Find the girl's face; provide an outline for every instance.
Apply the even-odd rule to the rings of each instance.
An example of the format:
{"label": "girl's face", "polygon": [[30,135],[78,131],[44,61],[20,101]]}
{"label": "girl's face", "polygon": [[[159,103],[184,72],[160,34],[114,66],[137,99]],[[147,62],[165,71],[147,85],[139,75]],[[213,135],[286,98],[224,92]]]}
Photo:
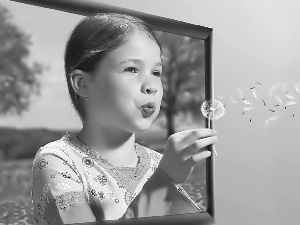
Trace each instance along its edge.
{"label": "girl's face", "polygon": [[[150,127],[154,120],[158,115],[163,94],[163,88],[161,78],[162,69],[160,53],[161,54],[159,46],[153,40],[149,39],[146,35],[140,32],[135,32],[127,42],[118,48],[108,53],[98,65],[95,70],[95,76],[92,81],[91,98],[86,102],[88,116],[91,122],[108,127],[115,127],[133,133],[142,132]],[[143,117],[140,107],[147,102],[153,102],[156,106],[155,112],[149,117]],[[136,61],[129,61],[129,59],[136,59]]]}

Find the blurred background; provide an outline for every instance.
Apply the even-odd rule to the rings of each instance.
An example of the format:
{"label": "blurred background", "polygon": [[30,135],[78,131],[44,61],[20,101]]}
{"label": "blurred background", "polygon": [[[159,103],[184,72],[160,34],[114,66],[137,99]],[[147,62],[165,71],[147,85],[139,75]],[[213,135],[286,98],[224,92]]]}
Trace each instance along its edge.
{"label": "blurred background", "polygon": [[[64,73],[64,62],[63,55],[68,36],[83,16],[58,11],[30,5],[7,1],[2,1],[0,5],[0,99],[0,223],[10,223],[24,220],[29,224],[33,224],[31,196],[31,183],[32,179],[31,168],[33,159],[38,149],[48,143],[60,139],[67,130],[78,132],[82,127],[80,120],[71,104]],[[163,154],[167,139],[171,134],[183,130],[204,127],[204,118],[200,110],[200,106],[205,99],[204,44],[202,40],[159,31],[155,31],[164,51],[162,82],[163,82],[164,94],[159,115],[149,130],[136,134],[136,138],[144,145]],[[206,212],[206,201],[205,160],[195,166],[193,173],[183,187],[202,210]]]}

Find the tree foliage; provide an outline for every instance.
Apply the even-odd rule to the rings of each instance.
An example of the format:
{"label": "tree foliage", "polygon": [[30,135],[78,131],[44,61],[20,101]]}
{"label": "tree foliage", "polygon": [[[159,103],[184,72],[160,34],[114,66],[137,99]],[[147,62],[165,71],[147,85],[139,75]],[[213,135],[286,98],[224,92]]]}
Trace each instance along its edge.
{"label": "tree foliage", "polygon": [[42,64],[38,62],[35,62],[30,66],[26,60],[30,53],[29,46],[31,44],[30,40],[31,36],[25,33],[17,26],[10,21],[11,16],[6,8],[0,5],[0,115],[5,116],[9,114],[14,114],[21,115],[26,110],[28,110],[30,102],[30,95],[35,94],[40,95],[40,84],[37,75],[42,73],[46,67]]}
{"label": "tree foliage", "polygon": [[163,48],[163,68],[162,79],[164,91],[163,99],[162,99],[160,116],[164,113],[167,122],[166,125],[167,131],[169,136],[175,132],[174,123],[175,116],[180,112],[186,114],[184,115],[190,114],[192,118],[196,120],[200,119],[200,104],[205,100],[204,91],[205,86],[204,53],[204,41],[194,38],[158,31],[155,32]]}

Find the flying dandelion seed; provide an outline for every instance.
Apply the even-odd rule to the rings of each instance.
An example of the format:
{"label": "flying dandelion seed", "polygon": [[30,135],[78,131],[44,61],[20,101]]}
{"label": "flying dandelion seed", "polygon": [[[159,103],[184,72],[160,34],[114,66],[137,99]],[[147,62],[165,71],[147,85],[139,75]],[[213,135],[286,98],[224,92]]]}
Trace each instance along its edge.
{"label": "flying dandelion seed", "polygon": [[258,96],[255,90],[256,89],[251,89],[253,95],[256,100],[258,100]]}
{"label": "flying dandelion seed", "polygon": [[246,100],[241,101],[248,105],[252,105],[252,103]]}
{"label": "flying dandelion seed", "polygon": [[255,108],[256,107],[243,107],[244,110],[249,111]]}
{"label": "flying dandelion seed", "polygon": [[276,116],[274,116],[265,120],[265,124],[267,127],[270,121],[274,121],[278,119],[278,117]]}
{"label": "flying dandelion seed", "polygon": [[241,99],[242,97],[243,99],[243,94],[241,89],[236,89],[236,90],[238,93]]}
{"label": "flying dandelion seed", "polygon": [[293,95],[285,94],[286,97],[290,99],[295,100],[295,97]]}
{"label": "flying dandelion seed", "polygon": [[256,87],[252,87],[250,88],[251,90],[255,88]]}
{"label": "flying dandelion seed", "polygon": [[[282,83],[282,87],[283,91],[286,91],[287,87],[288,89],[289,84],[287,83]],[[288,92],[288,91],[287,90],[287,92]]]}
{"label": "flying dandelion seed", "polygon": [[272,87],[269,89],[269,93],[268,91],[269,96],[272,96],[272,92],[277,88],[277,85],[272,85],[274,86],[270,86]]}
{"label": "flying dandelion seed", "polygon": [[296,101],[289,101],[288,103],[287,101],[285,105],[293,105],[297,103]]}
{"label": "flying dandelion seed", "polygon": [[283,101],[277,96],[275,96],[276,100],[282,105],[283,105]]}
{"label": "flying dandelion seed", "polygon": [[230,95],[230,99],[233,103],[237,103],[237,101],[233,100],[231,96]]}
{"label": "flying dandelion seed", "polygon": [[[223,105],[220,101],[216,100],[209,100],[204,102],[203,102],[201,106],[201,111],[204,117],[208,118],[208,127],[210,130],[210,120],[217,120],[223,116],[224,116],[225,112],[225,109]],[[213,148],[216,155],[217,155],[215,148]]]}
{"label": "flying dandelion seed", "polygon": [[283,93],[284,91],[285,93],[285,87],[283,83],[276,83],[278,84],[274,84],[270,89],[268,94],[270,95],[268,96],[272,96],[272,93],[276,90],[281,89]]}
{"label": "flying dandelion seed", "polygon": [[265,100],[263,100],[264,106],[266,106]]}
{"label": "flying dandelion seed", "polygon": [[276,107],[281,105],[275,105],[272,107]]}
{"label": "flying dandelion seed", "polygon": [[[297,102],[289,101],[291,102],[287,102],[286,105],[292,105],[296,103]],[[292,111],[291,113],[294,118],[295,116],[295,115]],[[285,106],[285,109],[287,109],[287,106]]]}
{"label": "flying dandelion seed", "polygon": [[258,84],[263,85],[261,83],[257,82]]}
{"label": "flying dandelion seed", "polygon": [[294,83],[295,88],[298,93],[300,93],[300,82],[296,83]]}
{"label": "flying dandelion seed", "polygon": [[275,112],[274,110],[269,109],[270,111]]}

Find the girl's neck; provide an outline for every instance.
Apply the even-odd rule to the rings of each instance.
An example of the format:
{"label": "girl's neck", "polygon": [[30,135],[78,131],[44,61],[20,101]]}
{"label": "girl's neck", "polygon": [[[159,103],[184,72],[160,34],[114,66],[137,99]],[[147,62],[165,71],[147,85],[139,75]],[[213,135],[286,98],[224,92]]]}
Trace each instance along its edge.
{"label": "girl's neck", "polygon": [[84,144],[89,146],[93,150],[97,152],[115,166],[119,167],[123,166],[134,167],[137,161],[137,157],[134,146],[135,140],[135,133],[126,132],[120,129],[116,129],[104,127],[97,127],[97,129],[91,126],[84,125],[81,131],[76,134],[77,138]]}

